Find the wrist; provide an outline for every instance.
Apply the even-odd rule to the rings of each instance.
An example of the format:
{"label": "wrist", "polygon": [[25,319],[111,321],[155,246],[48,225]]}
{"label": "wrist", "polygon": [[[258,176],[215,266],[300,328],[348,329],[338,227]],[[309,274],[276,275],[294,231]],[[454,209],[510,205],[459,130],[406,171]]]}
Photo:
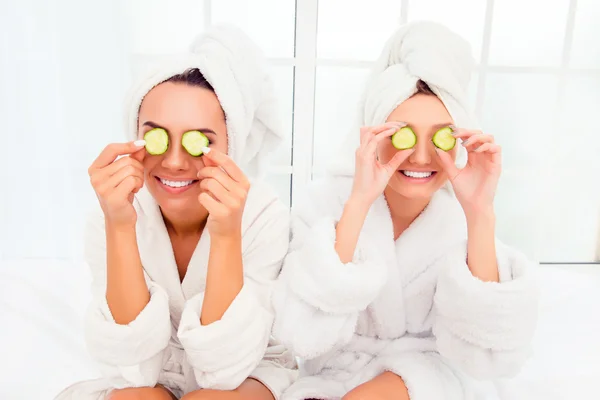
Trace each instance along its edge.
{"label": "wrist", "polygon": [[465,214],[468,228],[471,229],[487,227],[494,229],[496,220],[495,214],[493,210],[482,210],[474,211],[465,212]]}
{"label": "wrist", "polygon": [[224,234],[218,233],[220,234],[211,233],[211,244],[217,244],[220,246],[234,246],[240,244],[242,240],[241,229],[234,232]]}
{"label": "wrist", "polygon": [[481,221],[490,221],[495,222],[495,213],[493,205],[477,206],[463,207],[463,211],[468,222],[470,221],[474,222]]}
{"label": "wrist", "polygon": [[352,194],[348,199],[345,204],[345,209],[350,210],[354,213],[361,215],[366,215],[368,212],[372,204],[372,202],[362,196],[354,194]]}
{"label": "wrist", "polygon": [[105,228],[106,232],[109,232],[117,234],[122,234],[135,233],[136,223],[135,221],[131,222],[116,222],[111,220],[107,218],[105,221]]}

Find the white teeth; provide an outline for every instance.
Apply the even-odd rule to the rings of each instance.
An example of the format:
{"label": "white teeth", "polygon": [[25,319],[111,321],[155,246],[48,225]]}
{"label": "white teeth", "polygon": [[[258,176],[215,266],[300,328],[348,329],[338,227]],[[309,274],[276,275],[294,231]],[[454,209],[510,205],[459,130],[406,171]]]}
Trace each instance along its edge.
{"label": "white teeth", "polygon": [[423,172],[411,171],[404,170],[402,171],[401,171],[404,175],[413,178],[417,178],[422,179],[427,178],[431,176],[433,172],[431,171],[427,172]]}
{"label": "white teeth", "polygon": [[193,183],[194,182],[193,180],[185,181],[172,181],[159,178],[161,182],[162,183],[167,186],[175,188],[179,188],[187,186]]}

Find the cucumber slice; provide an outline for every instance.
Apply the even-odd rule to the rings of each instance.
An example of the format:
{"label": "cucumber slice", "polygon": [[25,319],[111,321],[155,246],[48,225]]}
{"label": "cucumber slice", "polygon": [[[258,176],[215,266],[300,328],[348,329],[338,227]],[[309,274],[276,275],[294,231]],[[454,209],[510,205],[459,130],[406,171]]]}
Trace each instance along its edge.
{"label": "cucumber slice", "polygon": [[451,127],[444,127],[437,131],[434,135],[432,139],[434,145],[442,150],[447,151],[452,150],[455,146],[456,142],[456,138],[452,135],[453,131]]}
{"label": "cucumber slice", "polygon": [[409,127],[403,127],[393,134],[391,139],[393,145],[396,149],[401,150],[409,149],[415,146],[417,142],[417,138],[413,130]]}
{"label": "cucumber slice", "polygon": [[204,147],[208,147],[209,143],[208,137],[199,131],[188,131],[183,134],[182,139],[182,144],[186,151],[193,156],[199,156],[203,154],[202,149]]}
{"label": "cucumber slice", "polygon": [[168,150],[169,140],[167,132],[161,128],[154,128],[146,133],[144,136],[146,143],[145,147],[149,154],[154,155],[159,155],[163,154]]}

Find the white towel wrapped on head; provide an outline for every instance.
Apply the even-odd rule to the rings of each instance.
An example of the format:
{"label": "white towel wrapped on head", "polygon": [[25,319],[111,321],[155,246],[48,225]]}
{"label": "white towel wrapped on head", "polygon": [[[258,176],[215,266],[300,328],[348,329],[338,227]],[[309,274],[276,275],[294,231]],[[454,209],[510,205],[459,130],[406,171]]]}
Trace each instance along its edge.
{"label": "white towel wrapped on head", "polygon": [[[477,129],[478,123],[469,108],[467,90],[475,62],[471,54],[471,47],[464,39],[443,25],[429,21],[416,21],[404,25],[388,39],[372,70],[359,104],[357,123],[346,139],[339,157],[335,159],[330,169],[333,175],[354,175],[354,154],[359,145],[359,130],[361,126],[373,126],[383,124],[394,109],[403,102],[415,94],[418,80],[424,81],[441,100],[457,126],[465,128]],[[467,157],[466,150],[459,145],[456,163],[460,168],[465,165]]]}
{"label": "white towel wrapped on head", "polygon": [[254,177],[264,173],[264,166],[270,153],[283,142],[284,132],[273,82],[268,70],[267,62],[260,49],[237,27],[226,25],[215,25],[195,39],[187,53],[172,56],[137,79],[126,100],[127,108],[125,117],[127,137],[131,140],[138,140],[138,115],[140,106],[145,96],[151,89],[175,75],[180,74],[191,68],[198,68],[214,89],[226,116],[229,155],[244,171],[247,175]]}

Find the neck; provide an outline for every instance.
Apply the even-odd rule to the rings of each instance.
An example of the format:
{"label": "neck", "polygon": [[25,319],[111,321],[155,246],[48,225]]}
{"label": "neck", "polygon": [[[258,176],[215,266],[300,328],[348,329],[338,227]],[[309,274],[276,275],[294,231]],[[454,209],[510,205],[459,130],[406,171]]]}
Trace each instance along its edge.
{"label": "neck", "polygon": [[394,239],[397,239],[403,231],[407,229],[412,223],[422,212],[429,203],[431,199],[427,198],[421,198],[411,199],[403,196],[393,190],[389,186],[385,189],[384,193],[390,212],[394,229]]}
{"label": "neck", "polygon": [[178,237],[189,236],[197,236],[201,234],[206,224],[208,213],[204,212],[204,213],[199,212],[195,215],[190,215],[190,212],[178,213],[168,213],[162,212],[164,221],[168,232],[173,235]]}

